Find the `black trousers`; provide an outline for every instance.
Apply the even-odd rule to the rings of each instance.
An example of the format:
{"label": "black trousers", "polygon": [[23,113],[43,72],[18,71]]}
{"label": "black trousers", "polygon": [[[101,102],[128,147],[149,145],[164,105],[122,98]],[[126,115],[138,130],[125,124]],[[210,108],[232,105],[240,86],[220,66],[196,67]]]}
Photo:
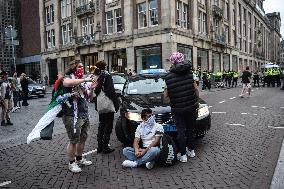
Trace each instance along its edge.
{"label": "black trousers", "polygon": [[238,78],[233,78],[232,87],[237,87]]}
{"label": "black trousers", "polygon": [[196,119],[196,115],[193,113],[185,113],[183,114],[174,114],[176,123],[177,131],[177,136],[178,148],[181,154],[182,155],[186,154],[186,147],[188,147],[190,149],[194,149],[195,144],[194,143],[194,130]]}
{"label": "black trousers", "polygon": [[23,91],[23,95],[22,99],[23,99],[22,105],[25,105],[23,106],[28,105],[27,98],[28,100],[28,92]]}
{"label": "black trousers", "polygon": [[98,144],[98,148],[104,149],[108,147],[109,142],[113,127],[114,113],[102,113],[104,114],[99,114],[99,124],[97,138]]}

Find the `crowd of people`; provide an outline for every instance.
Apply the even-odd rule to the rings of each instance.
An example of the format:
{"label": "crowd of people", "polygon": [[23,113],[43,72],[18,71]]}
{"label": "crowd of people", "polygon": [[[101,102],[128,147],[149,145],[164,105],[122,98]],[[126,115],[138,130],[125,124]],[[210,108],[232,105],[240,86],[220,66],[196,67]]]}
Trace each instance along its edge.
{"label": "crowd of people", "polygon": [[28,97],[28,81],[25,73],[22,73],[19,79],[18,79],[16,71],[15,73],[14,73],[12,78],[9,78],[7,72],[2,70],[0,74],[0,92],[0,105],[2,109],[1,120],[1,126],[6,126],[13,125],[10,114],[12,111],[12,113],[16,111],[22,107],[23,106],[27,106],[29,105],[27,101]]}
{"label": "crowd of people", "polygon": [[[215,73],[208,71],[204,70],[206,71],[201,72],[200,68],[196,70],[193,70],[194,78],[196,80],[197,84],[202,83],[202,90],[206,90],[206,89],[210,90],[213,86],[217,88],[229,87],[230,88],[237,87],[239,82],[242,78],[242,71],[241,73],[236,71],[219,71]],[[278,68],[266,68],[262,70],[264,71],[257,70],[253,71],[250,70],[252,75],[251,78],[252,79],[251,84],[253,84],[253,87],[261,87],[259,86],[266,87],[264,86],[271,87],[281,87],[281,89],[283,89],[283,85],[281,85],[284,75],[282,70]]]}
{"label": "crowd of people", "polygon": [[[61,104],[62,108],[60,113],[65,127],[69,141],[67,148],[68,167],[71,172],[77,173],[82,171],[81,165],[89,166],[93,163],[82,156],[89,131],[90,125],[88,106],[88,102],[93,101],[99,116],[99,124],[97,136],[97,153],[111,154],[115,149],[110,148],[109,144],[111,134],[113,129],[114,113],[119,110],[119,101],[115,91],[113,81],[111,76],[106,70],[106,63],[103,61],[98,61],[95,65],[95,69],[93,73],[84,78],[84,67],[82,62],[78,60],[74,60],[69,63],[69,69],[63,74],[59,74],[54,90],[52,94],[54,99],[60,94],[68,94],[66,100]],[[238,83],[238,79],[242,78],[243,87],[240,96],[243,97],[247,90],[250,96],[250,86],[253,77],[254,86],[259,86],[259,81],[262,77],[257,70],[252,75],[247,66],[241,76],[237,71],[217,72],[216,74],[205,72],[201,73],[192,69],[191,63],[184,60],[184,54],[176,52],[170,56],[171,67],[165,78],[164,97],[169,99],[172,113],[174,115],[177,129],[177,136],[176,140],[178,149],[177,158],[180,162],[188,162],[188,157],[195,158],[194,127],[197,116],[196,110],[198,106],[199,91],[198,87],[199,83],[199,78],[202,78],[202,89],[211,89],[211,80],[220,85],[221,81],[226,87],[236,87]],[[122,166],[131,168],[145,166],[149,169],[153,168],[161,150],[160,147],[160,141],[164,134],[163,126],[155,122],[155,116],[151,109],[142,109],[141,115],[142,121],[136,130],[134,142],[132,147],[127,147],[122,150],[126,160],[122,162]],[[12,125],[10,114],[12,101],[15,107],[20,107],[20,101],[23,100],[22,106],[27,106],[27,88],[26,76],[22,73],[20,81],[21,89],[18,88],[19,85],[16,72],[12,80],[8,81],[7,72],[2,72],[1,96],[2,118],[1,126]],[[129,69],[128,74],[130,76],[136,74]],[[63,91],[58,92],[59,84]]]}

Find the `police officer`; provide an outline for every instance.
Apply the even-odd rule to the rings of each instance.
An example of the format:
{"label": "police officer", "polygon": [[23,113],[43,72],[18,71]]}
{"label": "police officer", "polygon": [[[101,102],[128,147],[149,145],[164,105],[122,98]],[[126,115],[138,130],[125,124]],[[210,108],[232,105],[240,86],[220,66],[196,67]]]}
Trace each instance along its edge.
{"label": "police officer", "polygon": [[259,75],[257,69],[253,74],[254,85],[252,86],[256,87],[256,83],[257,84],[259,88],[259,78],[260,80]]}
{"label": "police officer", "polygon": [[232,87],[237,87],[238,80],[239,76],[239,73],[235,71],[233,71],[233,80]]}

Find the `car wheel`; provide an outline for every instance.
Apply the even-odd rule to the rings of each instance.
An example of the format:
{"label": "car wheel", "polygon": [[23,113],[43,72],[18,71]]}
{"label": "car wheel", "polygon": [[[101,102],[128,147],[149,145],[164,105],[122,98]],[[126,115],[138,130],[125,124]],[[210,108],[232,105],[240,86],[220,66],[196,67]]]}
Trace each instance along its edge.
{"label": "car wheel", "polygon": [[121,143],[123,143],[124,146],[131,146],[130,142],[126,137],[124,131],[122,127],[122,123],[121,118],[120,116],[117,120],[115,127],[115,132],[118,139]]}

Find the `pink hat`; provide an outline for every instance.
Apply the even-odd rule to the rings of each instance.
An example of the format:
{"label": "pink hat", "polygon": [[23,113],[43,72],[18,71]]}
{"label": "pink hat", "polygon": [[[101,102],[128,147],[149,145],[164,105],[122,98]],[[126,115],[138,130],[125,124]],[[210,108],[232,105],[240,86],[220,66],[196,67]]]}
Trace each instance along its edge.
{"label": "pink hat", "polygon": [[182,53],[178,52],[173,52],[170,57],[170,60],[172,64],[176,64],[180,63],[184,61],[184,55]]}

